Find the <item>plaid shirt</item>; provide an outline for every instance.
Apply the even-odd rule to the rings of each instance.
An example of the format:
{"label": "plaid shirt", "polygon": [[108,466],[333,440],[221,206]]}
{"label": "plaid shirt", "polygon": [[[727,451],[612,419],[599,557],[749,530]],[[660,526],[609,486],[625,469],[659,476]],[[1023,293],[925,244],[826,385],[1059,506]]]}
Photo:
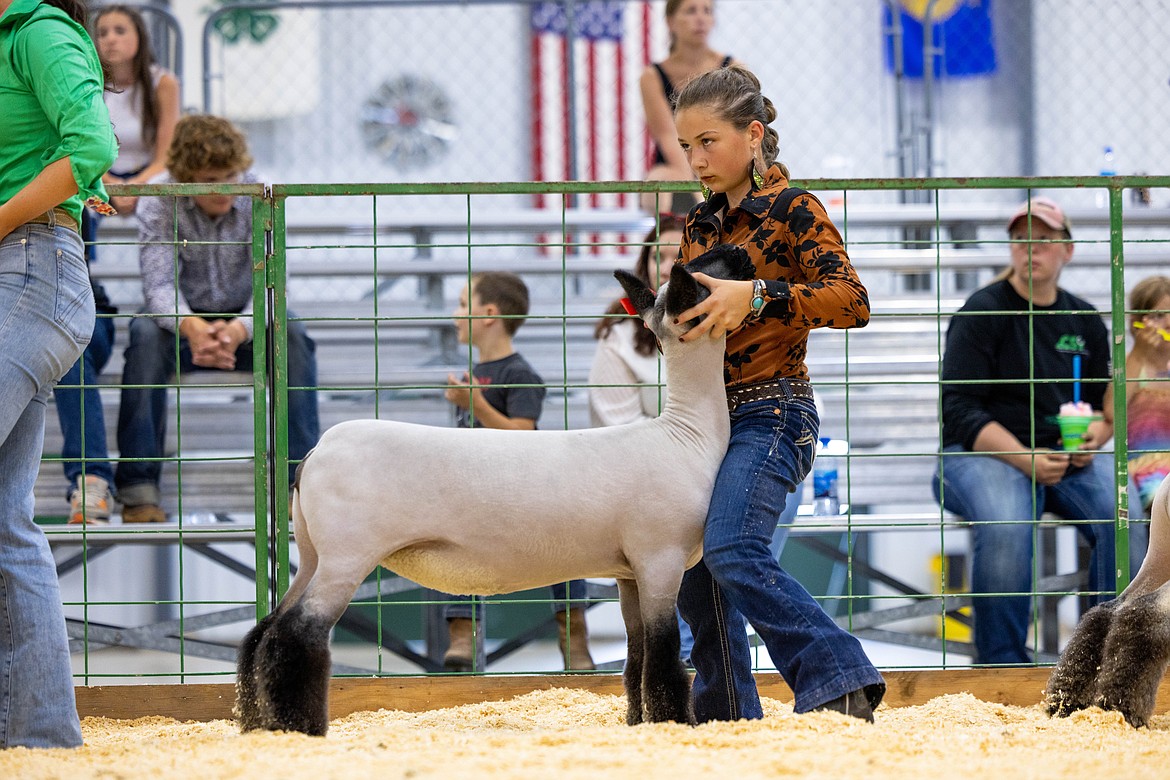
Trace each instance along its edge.
{"label": "plaid shirt", "polygon": [[778,378],[809,378],[805,361],[808,331],[817,327],[844,328],[861,327],[869,323],[869,298],[845,251],[840,234],[829,219],[823,205],[813,194],[798,194],[781,214],[783,203],[780,197],[789,184],[777,165],[766,173],[764,187],[750,191],[738,207],[726,213],[727,196],[719,192],[690,212],[680,250],[680,261],[686,263],[718,244],[734,244],[746,249],[755,267],[757,278],[765,279],[767,303],[759,320],[750,319],[728,335],[724,382],[730,387]]}
{"label": "plaid shirt", "polygon": [[[251,339],[252,331],[252,207],[250,197],[240,196],[234,199],[231,211],[220,217],[210,217],[198,207],[192,197],[141,197],[137,208],[140,248],[139,256],[145,300],[144,313],[155,317],[160,327],[173,332],[180,318],[197,313],[238,313]],[[250,171],[241,178],[242,183],[253,183],[259,180]],[[174,183],[169,173],[157,178],[150,183]]]}

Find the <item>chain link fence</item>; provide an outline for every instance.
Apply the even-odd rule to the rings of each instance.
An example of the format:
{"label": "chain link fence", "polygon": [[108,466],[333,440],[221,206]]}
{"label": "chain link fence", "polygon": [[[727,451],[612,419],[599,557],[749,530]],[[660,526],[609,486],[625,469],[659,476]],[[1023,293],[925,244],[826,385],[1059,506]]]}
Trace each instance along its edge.
{"label": "chain link fence", "polygon": [[[638,179],[646,168],[646,140],[636,79],[646,64],[667,55],[664,1],[499,0],[345,2],[226,4],[205,29],[208,8],[175,7],[189,41],[188,58],[207,57],[186,67],[185,104],[226,115],[246,126],[261,165],[275,181],[520,181],[532,179]],[[1170,120],[1170,27],[1166,0],[806,0],[717,0],[712,45],[753,68],[778,107],[782,157],[798,177],[1090,175],[1109,167],[1119,173],[1158,173],[1170,163],[1170,141],[1160,129]],[[573,12],[576,45],[564,45],[568,9]],[[930,16],[935,35],[927,40],[922,20]],[[1113,163],[1103,163],[1104,147],[1113,148]]]}

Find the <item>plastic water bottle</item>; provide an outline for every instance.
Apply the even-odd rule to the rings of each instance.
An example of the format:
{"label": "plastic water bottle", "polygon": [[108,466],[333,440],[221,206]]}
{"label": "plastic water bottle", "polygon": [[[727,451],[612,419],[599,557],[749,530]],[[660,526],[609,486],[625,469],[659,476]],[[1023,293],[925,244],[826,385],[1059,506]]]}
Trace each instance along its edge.
{"label": "plastic water bottle", "polygon": [[[1101,162],[1099,172],[1099,176],[1113,176],[1117,175],[1117,169],[1114,149],[1110,144],[1103,147]],[[1095,203],[1098,208],[1107,208],[1109,200],[1107,191],[1098,189],[1095,193]]]}
{"label": "plastic water bottle", "polygon": [[838,460],[836,456],[830,453],[830,438],[822,437],[813,464],[813,486],[814,490],[813,507],[813,515],[837,515],[840,511],[838,487]]}
{"label": "plastic water bottle", "polygon": [[218,517],[214,512],[207,510],[196,510],[183,517],[187,525],[209,525],[218,522]]}

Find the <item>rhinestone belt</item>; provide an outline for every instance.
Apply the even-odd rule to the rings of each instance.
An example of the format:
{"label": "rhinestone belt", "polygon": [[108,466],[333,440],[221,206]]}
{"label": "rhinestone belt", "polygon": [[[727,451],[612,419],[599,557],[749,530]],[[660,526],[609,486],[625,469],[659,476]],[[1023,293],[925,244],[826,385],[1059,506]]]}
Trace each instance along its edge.
{"label": "rhinestone belt", "polygon": [[744,403],[766,399],[777,398],[801,398],[810,400],[814,398],[812,385],[806,380],[794,378],[767,379],[765,381],[729,388],[727,394],[729,412],[734,412],[738,406]]}

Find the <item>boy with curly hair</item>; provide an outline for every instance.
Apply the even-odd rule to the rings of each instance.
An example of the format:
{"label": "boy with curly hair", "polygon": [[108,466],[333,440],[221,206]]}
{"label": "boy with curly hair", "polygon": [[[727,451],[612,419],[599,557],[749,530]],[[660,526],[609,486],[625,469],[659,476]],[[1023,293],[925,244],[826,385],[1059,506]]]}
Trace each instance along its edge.
{"label": "boy with curly hair", "polygon": [[[117,436],[121,458],[114,476],[125,522],[165,522],[159,486],[166,420],[166,383],[177,373],[198,370],[251,370],[254,357],[252,347],[252,205],[250,197],[214,194],[183,197],[141,197],[137,208],[144,309],[131,322],[125,360]],[[252,160],[243,133],[226,119],[209,115],[191,115],[179,119],[168,154],[167,171],[150,183],[224,184],[259,181],[250,171]],[[300,461],[319,437],[317,398],[313,390],[290,390],[288,437],[290,460]],[[288,380],[291,387],[314,387],[317,383],[315,346],[301,323],[292,320],[288,327]]]}

